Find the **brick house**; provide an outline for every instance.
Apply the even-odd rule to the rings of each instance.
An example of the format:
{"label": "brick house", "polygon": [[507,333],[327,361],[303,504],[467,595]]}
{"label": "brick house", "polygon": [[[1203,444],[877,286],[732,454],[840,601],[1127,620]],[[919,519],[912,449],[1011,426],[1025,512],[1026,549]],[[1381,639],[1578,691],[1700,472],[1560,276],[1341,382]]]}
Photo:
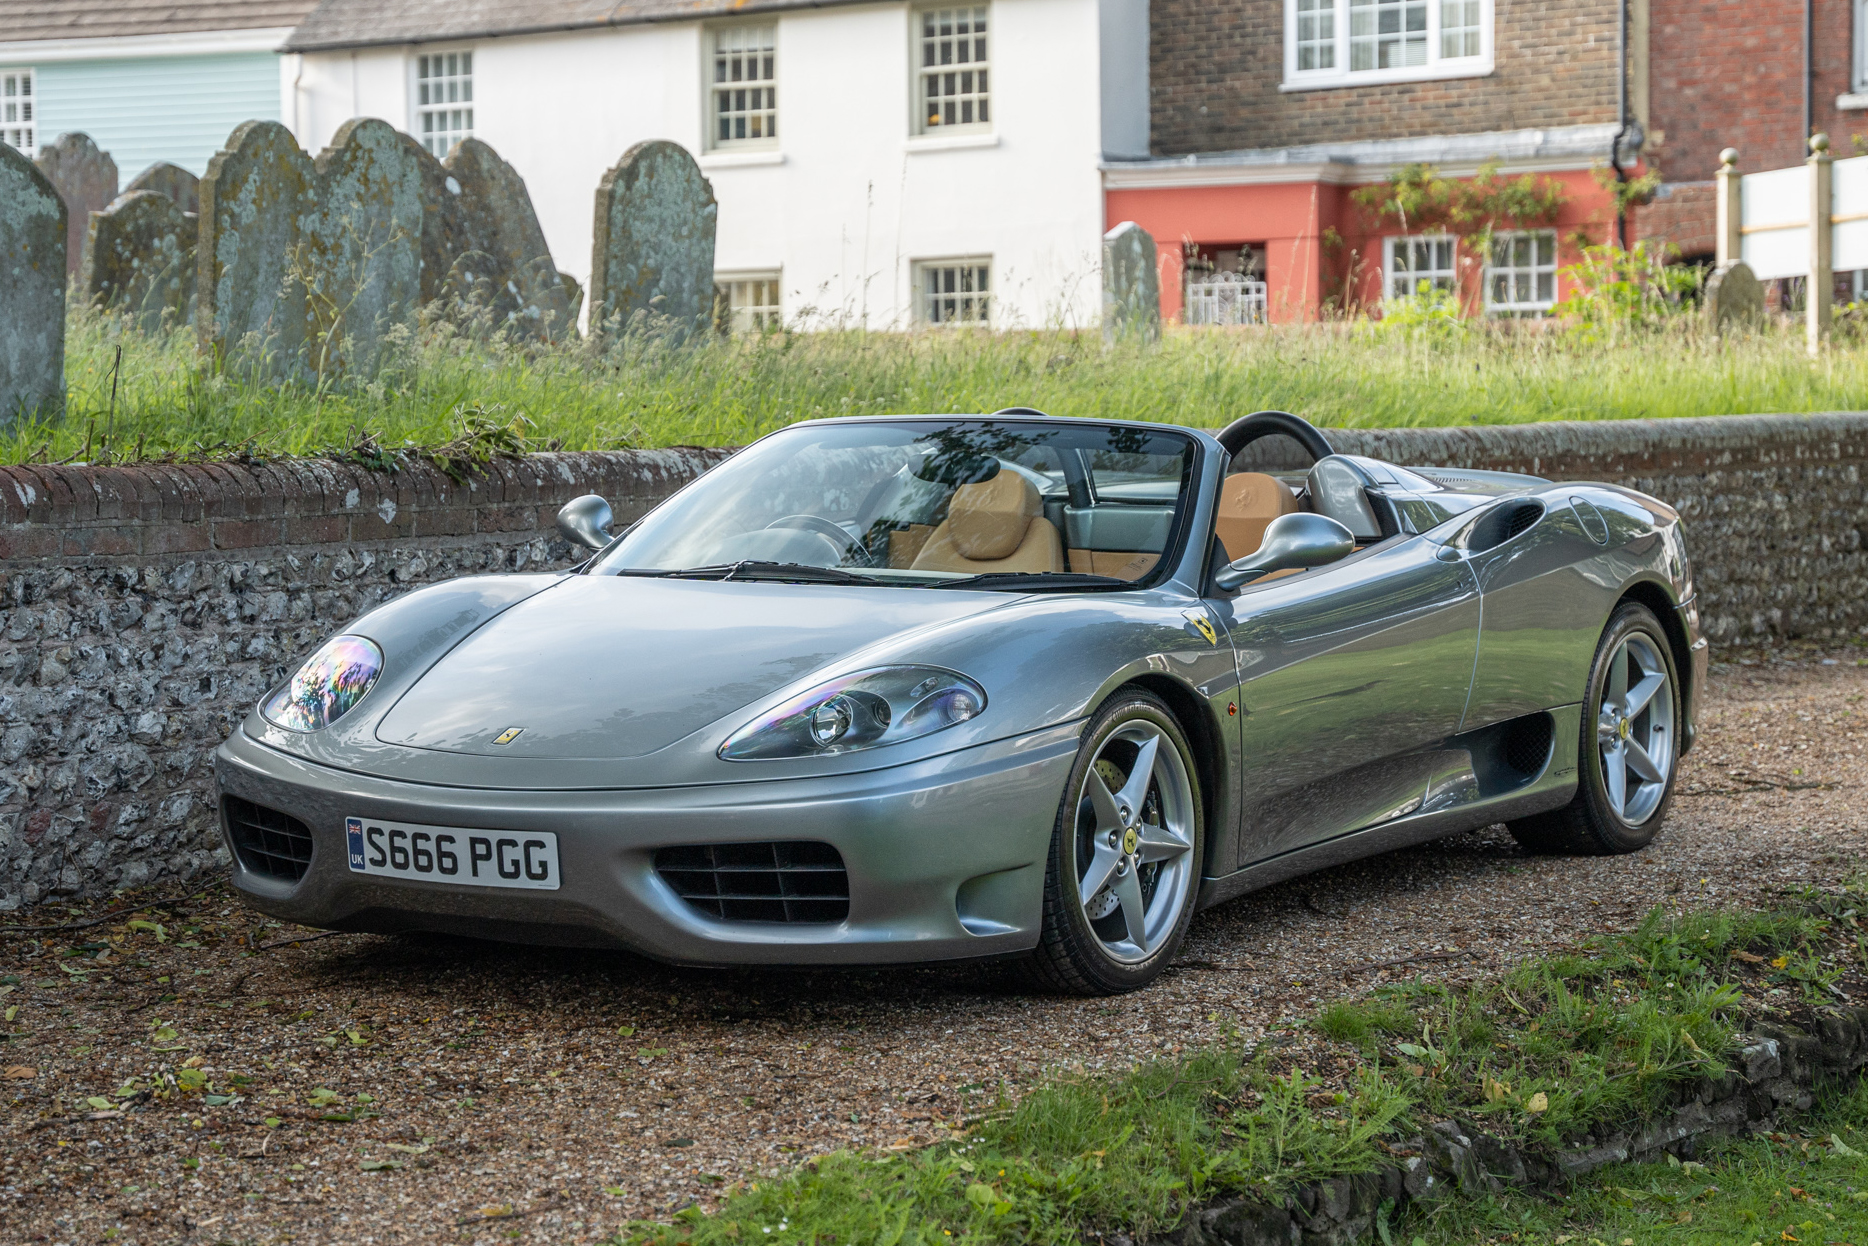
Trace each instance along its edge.
{"label": "brick house", "polygon": [[[1154,234],[1160,251],[1164,314],[1214,320],[1213,288],[1236,281],[1255,296],[1271,322],[1313,319],[1332,306],[1364,304],[1429,283],[1460,289],[1471,306],[1500,314],[1542,314],[1562,295],[1560,274],[1581,241],[1605,242],[1615,230],[1613,199],[1591,172],[1608,164],[1625,116],[1648,132],[1650,13],[1684,0],[1628,0],[1628,70],[1624,105],[1620,0],[1154,0],[1151,9],[1151,156],[1103,162],[1107,219],[1137,221]],[[1484,256],[1444,233],[1408,233],[1394,217],[1374,216],[1355,202],[1353,193],[1412,162],[1431,163],[1446,177],[1469,177],[1490,161],[1508,176],[1530,173],[1562,184],[1564,201],[1554,217],[1522,229],[1501,228]],[[1619,153],[1632,172],[1642,169],[1638,134]]]}
{"label": "brick house", "polygon": [[1806,157],[1805,135],[1827,132],[1836,158],[1861,155],[1868,143],[1868,5],[1859,0],[1827,0],[1742,6],[1727,0],[1648,0],[1651,115],[1647,118],[1646,155],[1666,180],[1654,202],[1636,211],[1639,235],[1674,243],[1685,258],[1708,259],[1715,250],[1713,180],[1722,148],[1736,148],[1741,171],[1753,172],[1795,165]]}

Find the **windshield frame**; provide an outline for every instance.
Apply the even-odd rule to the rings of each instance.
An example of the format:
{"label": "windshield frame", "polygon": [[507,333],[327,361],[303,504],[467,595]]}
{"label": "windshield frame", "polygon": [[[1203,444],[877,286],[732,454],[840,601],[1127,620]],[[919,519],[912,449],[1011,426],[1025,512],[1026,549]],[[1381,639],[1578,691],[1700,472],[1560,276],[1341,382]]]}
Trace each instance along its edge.
{"label": "windshield frame", "polygon": [[[916,414],[904,415],[866,415],[803,420],[769,432],[733,452],[660,501],[621,530],[604,546],[573,570],[574,574],[632,577],[687,578],[683,570],[608,566],[622,542],[639,526],[720,469],[762,443],[803,429],[870,424],[892,426],[927,424],[1063,425],[1093,429],[1132,429],[1184,442],[1181,477],[1176,486],[1174,512],[1160,556],[1148,572],[1132,581],[1088,582],[1098,577],[1085,575],[1078,582],[1058,583],[1064,579],[1076,580],[1077,572],[1031,573],[1031,584],[989,582],[962,586],[957,582],[978,578],[969,573],[933,573],[930,580],[838,585],[820,576],[824,569],[801,564],[797,581],[771,572],[767,563],[757,575],[734,576],[722,566],[694,568],[696,578],[748,582],[825,583],[833,587],[917,589],[963,587],[969,591],[1017,593],[1092,593],[1125,592],[1154,588],[1178,575],[1198,513],[1207,508],[1199,495],[1208,449],[1198,431],[1167,423],[1018,414]],[[1063,473],[1070,504],[1076,504],[1080,491],[1094,501],[1095,490],[1079,466],[1066,466]],[[872,568],[835,568],[862,574]]]}

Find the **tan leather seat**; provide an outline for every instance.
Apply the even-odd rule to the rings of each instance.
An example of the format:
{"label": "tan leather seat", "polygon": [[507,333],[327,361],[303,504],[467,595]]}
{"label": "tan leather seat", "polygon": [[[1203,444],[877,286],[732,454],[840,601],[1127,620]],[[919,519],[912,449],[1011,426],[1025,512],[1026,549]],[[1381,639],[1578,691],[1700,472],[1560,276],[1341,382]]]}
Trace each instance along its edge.
{"label": "tan leather seat", "polygon": [[1224,546],[1229,560],[1238,560],[1256,551],[1262,543],[1265,531],[1272,520],[1299,510],[1298,500],[1290,488],[1273,476],[1264,473],[1242,472],[1227,476],[1223,483],[1215,524],[1216,533]]}
{"label": "tan leather seat", "polygon": [[1041,516],[1041,499],[1033,484],[1015,471],[1001,470],[992,480],[959,486],[950,503],[947,518],[931,533],[913,563],[913,569],[978,574],[992,572],[1047,572],[1063,570],[1062,543],[1054,526]]}

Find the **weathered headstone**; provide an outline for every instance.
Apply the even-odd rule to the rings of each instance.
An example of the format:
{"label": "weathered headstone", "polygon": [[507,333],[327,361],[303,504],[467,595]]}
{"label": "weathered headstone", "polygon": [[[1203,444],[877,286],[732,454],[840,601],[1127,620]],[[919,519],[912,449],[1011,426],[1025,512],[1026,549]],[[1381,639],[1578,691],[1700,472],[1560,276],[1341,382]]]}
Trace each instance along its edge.
{"label": "weathered headstone", "polygon": [[1161,327],[1160,293],[1155,240],[1148,232],[1132,221],[1122,222],[1106,233],[1103,242],[1103,329],[1105,341],[1130,340],[1153,342],[1159,339]]}
{"label": "weathered headstone", "polygon": [[1709,326],[1717,330],[1744,327],[1754,327],[1762,323],[1765,313],[1765,292],[1762,284],[1743,260],[1732,260],[1719,264],[1703,289],[1703,313]]}
{"label": "weathered headstone", "polygon": [[122,195],[104,211],[91,214],[79,289],[95,305],[130,315],[146,333],[186,322],[192,308],[196,273],[197,217],[182,210],[170,196],[151,190],[135,190]]}
{"label": "weathered headstone", "polygon": [[718,207],[709,183],[687,150],[664,139],[635,144],[602,178],[596,193],[590,297],[591,330],[665,332],[678,339],[705,330],[711,322],[714,298],[713,270]]}
{"label": "weathered headstone", "polygon": [[[430,206],[446,219],[444,267],[431,275],[427,266],[433,263],[428,245],[424,247],[424,300],[445,296],[464,297],[474,290],[487,303],[493,324],[520,338],[560,341],[575,334],[575,315],[552,259],[523,178],[488,145],[471,137],[454,147],[445,164],[437,203]],[[443,288],[435,289],[432,283],[438,276]]]}
{"label": "weathered headstone", "polygon": [[112,157],[99,149],[88,135],[78,132],[62,134],[54,143],[40,148],[36,160],[37,165],[55,187],[66,205],[68,213],[67,265],[69,273],[76,274],[79,270],[89,213],[105,209],[118,196],[118,170]]}
{"label": "weathered headstone", "polygon": [[303,261],[298,279],[306,285],[312,327],[310,366],[321,375],[337,370],[366,378],[377,371],[383,336],[395,325],[412,322],[421,301],[424,206],[421,169],[414,144],[384,121],[369,118],[346,121],[316,160],[315,211],[307,215],[299,243]]}
{"label": "weathered headstone", "polygon": [[195,324],[204,348],[221,361],[279,376],[298,374],[306,368],[311,325],[302,268],[306,259],[301,244],[301,221],[315,210],[316,167],[283,124],[251,120],[236,128],[224,149],[213,157],[201,184]]}
{"label": "weathered headstone", "polygon": [[153,191],[168,196],[183,213],[196,214],[199,210],[199,180],[192,172],[167,162],[156,162],[143,171],[124,188],[124,194],[140,191]]}
{"label": "weathered headstone", "polygon": [[54,412],[62,406],[68,211],[56,187],[34,163],[7,144],[0,144],[0,426],[22,415]]}

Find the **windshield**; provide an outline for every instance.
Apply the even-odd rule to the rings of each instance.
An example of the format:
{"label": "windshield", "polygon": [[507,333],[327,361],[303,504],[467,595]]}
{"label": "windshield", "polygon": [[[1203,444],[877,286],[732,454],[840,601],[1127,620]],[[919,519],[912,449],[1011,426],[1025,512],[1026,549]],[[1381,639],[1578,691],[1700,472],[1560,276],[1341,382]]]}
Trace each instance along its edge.
{"label": "windshield", "polygon": [[763,439],[710,472],[663,504],[600,554],[590,567],[592,575],[691,575],[715,578],[1059,589],[1127,586],[1150,576],[1165,553],[1189,498],[1195,448],[1183,433],[1055,420],[1029,422],[977,419],[802,424]]}

